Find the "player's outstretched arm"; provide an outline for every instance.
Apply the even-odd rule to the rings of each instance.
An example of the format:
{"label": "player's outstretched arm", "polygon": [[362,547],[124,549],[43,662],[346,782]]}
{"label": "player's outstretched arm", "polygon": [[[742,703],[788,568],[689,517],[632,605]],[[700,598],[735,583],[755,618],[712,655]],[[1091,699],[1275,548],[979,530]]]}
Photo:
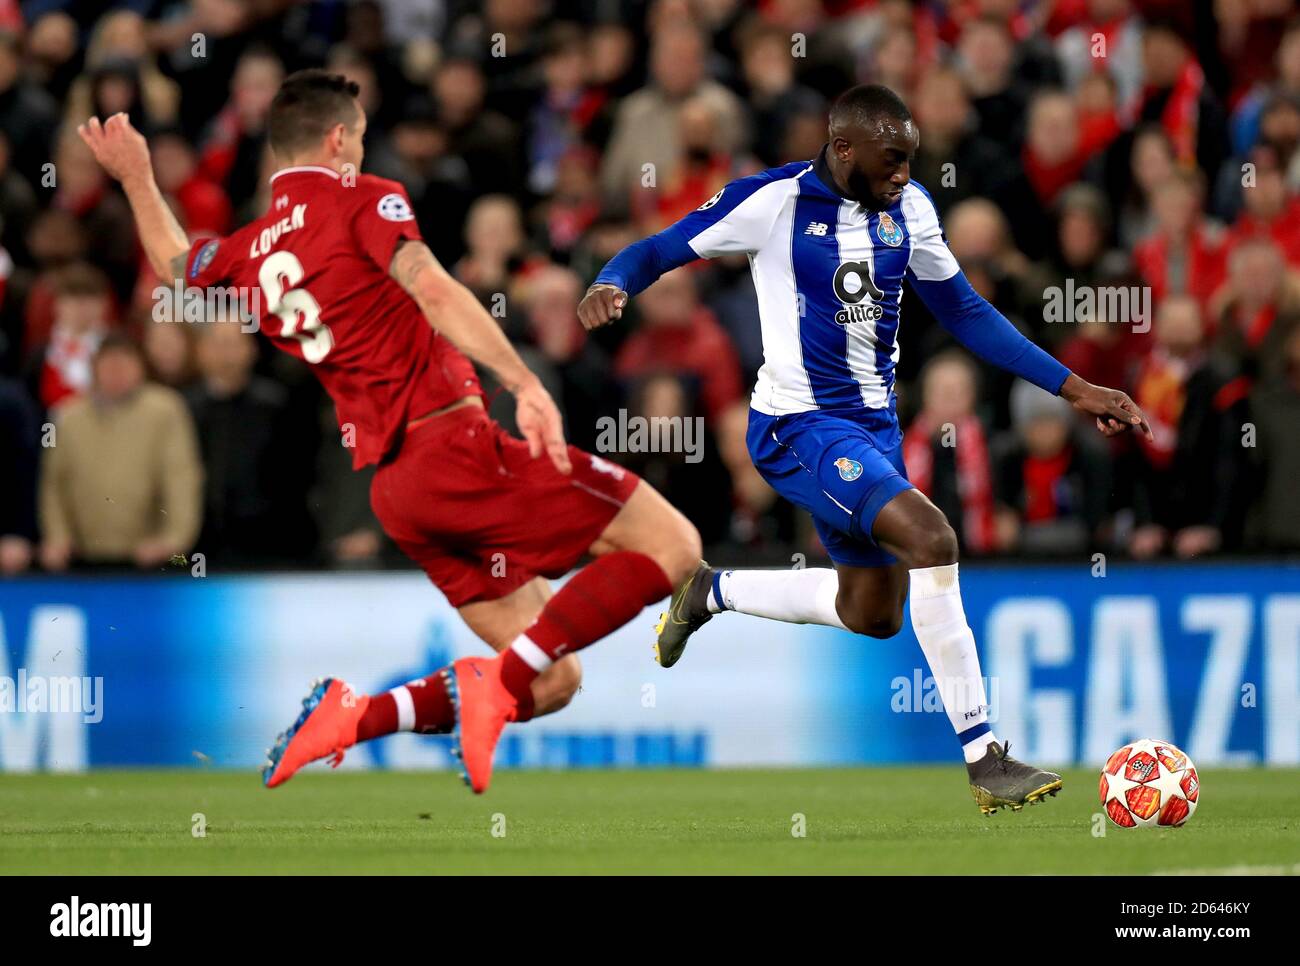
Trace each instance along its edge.
{"label": "player's outstretched arm", "polygon": [[529,370],[495,321],[467,288],[447,273],[426,245],[422,241],[404,240],[399,243],[388,272],[417,303],[430,325],[474,361],[486,367],[516,399],[516,420],[534,458],[546,453],[559,471],[568,474],[571,469],[559,411],[536,375]]}
{"label": "player's outstretched arm", "polygon": [[106,172],[121,183],[133,213],[138,235],[155,272],[163,279],[183,278],[190,245],[186,235],[163,198],[154,179],[148,146],[145,139],[131,124],[126,114],[119,112],[102,123],[94,116],[78,127],[78,133]]}
{"label": "player's outstretched arm", "polygon": [[986,361],[1066,399],[1079,411],[1096,417],[1098,429],[1107,437],[1128,429],[1140,430],[1151,439],[1150,427],[1136,404],[1122,391],[1092,385],[1073,373],[1018,331],[1002,314],[975,291],[961,271],[941,280],[911,279],[915,290],[942,326],[967,348]]}

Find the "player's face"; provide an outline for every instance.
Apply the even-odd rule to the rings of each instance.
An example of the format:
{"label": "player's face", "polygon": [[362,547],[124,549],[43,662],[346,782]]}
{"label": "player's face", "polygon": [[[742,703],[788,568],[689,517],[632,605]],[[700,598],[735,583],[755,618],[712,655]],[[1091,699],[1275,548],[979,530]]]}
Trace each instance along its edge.
{"label": "player's face", "polygon": [[832,149],[840,160],[849,163],[847,178],[849,192],[861,203],[874,210],[884,210],[897,202],[910,179],[910,164],[919,145],[919,133],[913,121],[902,122],[882,120],[872,130],[852,127],[838,133],[832,140]]}

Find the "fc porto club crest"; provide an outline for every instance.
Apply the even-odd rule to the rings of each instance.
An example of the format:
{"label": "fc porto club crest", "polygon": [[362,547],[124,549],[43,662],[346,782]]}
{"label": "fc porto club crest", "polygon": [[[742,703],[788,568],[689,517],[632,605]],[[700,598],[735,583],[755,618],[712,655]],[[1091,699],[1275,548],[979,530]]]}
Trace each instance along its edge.
{"label": "fc porto club crest", "polygon": [[834,463],[842,479],[848,482],[852,482],[858,479],[864,470],[861,462],[845,457],[835,459]]}
{"label": "fc porto club crest", "polygon": [[877,235],[881,242],[892,247],[900,246],[904,237],[902,228],[892,218],[888,213],[882,212],[879,216],[877,230]]}

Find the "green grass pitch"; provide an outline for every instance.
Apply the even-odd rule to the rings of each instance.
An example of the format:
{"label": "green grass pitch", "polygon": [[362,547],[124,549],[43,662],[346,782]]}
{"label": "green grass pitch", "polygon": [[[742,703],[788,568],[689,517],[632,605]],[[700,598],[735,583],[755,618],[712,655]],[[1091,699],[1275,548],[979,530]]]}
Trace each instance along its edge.
{"label": "green grass pitch", "polygon": [[[948,767],[765,771],[499,772],[488,795],[476,799],[449,773],[305,773],[273,793],[262,788],[256,774],[200,770],[99,772],[82,775],[10,775],[0,778],[0,872],[9,874],[442,873],[783,873],[1124,874],[1205,870],[1300,871],[1300,770],[1212,770],[1202,773],[1204,801],[1185,829],[1123,830],[1107,825],[1104,838],[1093,835],[1098,811],[1096,772],[1071,770],[1061,795],[1020,812],[981,816],[969,795],[960,764]],[[195,837],[196,812],[206,820],[206,836]],[[805,836],[791,834],[803,815]]]}

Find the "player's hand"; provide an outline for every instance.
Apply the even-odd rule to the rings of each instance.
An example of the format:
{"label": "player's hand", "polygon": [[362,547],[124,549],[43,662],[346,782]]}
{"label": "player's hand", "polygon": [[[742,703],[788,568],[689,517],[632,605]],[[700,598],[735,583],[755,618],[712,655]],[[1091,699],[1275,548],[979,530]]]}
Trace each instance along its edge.
{"label": "player's hand", "polygon": [[1104,436],[1111,437],[1129,429],[1143,432],[1148,440],[1153,440],[1153,434],[1147,421],[1139,408],[1125,392],[1093,385],[1083,380],[1075,374],[1071,374],[1061,388],[1060,395],[1072,404],[1077,411],[1096,417],[1096,425]]}
{"label": "player's hand", "polygon": [[102,123],[94,116],[78,127],[78,133],[91,150],[98,163],[115,179],[123,182],[132,178],[152,174],[148,145],[144,137],[131,124],[126,113],[116,113]]}
{"label": "player's hand", "polygon": [[567,475],[572,469],[564,436],[560,414],[553,400],[536,377],[511,390],[516,398],[516,422],[520,431],[529,445],[531,457],[537,458],[545,453],[560,472]]}
{"label": "player's hand", "polygon": [[628,300],[628,294],[616,286],[602,283],[590,287],[578,307],[578,317],[586,330],[593,330],[622,317],[623,310]]}

